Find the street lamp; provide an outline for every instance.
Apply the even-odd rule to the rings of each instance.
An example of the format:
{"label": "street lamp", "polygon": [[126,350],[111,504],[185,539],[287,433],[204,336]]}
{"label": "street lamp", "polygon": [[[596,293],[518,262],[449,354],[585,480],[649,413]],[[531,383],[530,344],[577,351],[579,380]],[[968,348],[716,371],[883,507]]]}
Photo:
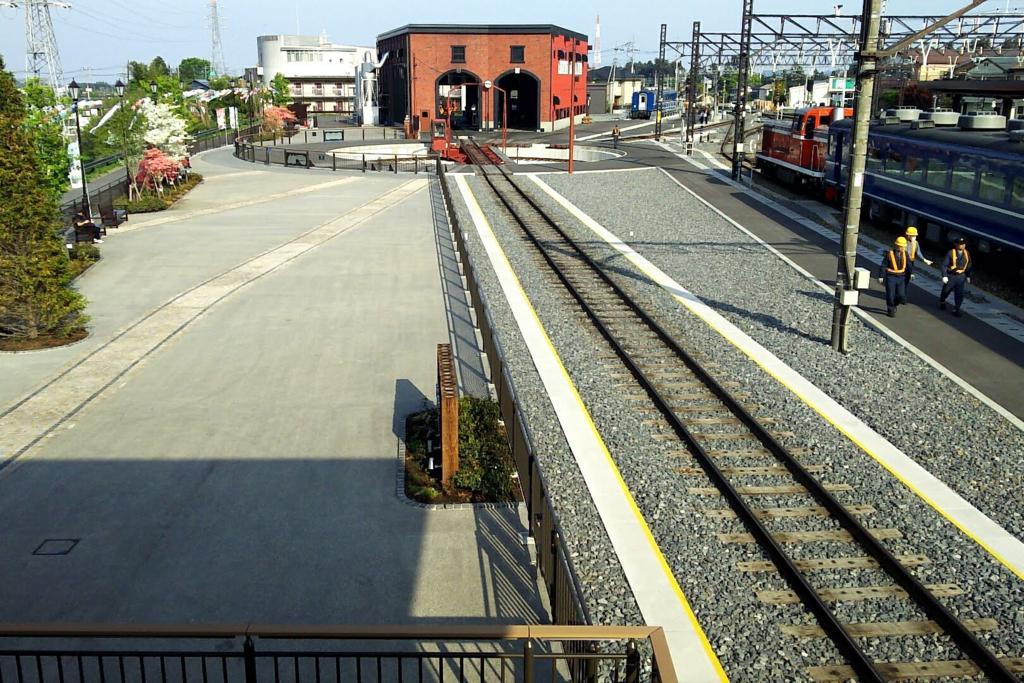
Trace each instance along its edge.
{"label": "street lamp", "polygon": [[68,91],[73,101],[73,106],[75,114],[76,132],[77,142],[79,151],[78,156],[79,166],[81,171],[83,207],[87,217],[91,217],[91,208],[87,186],[86,175],[82,161],[82,151],[81,134],[78,108],[80,89],[76,81],[73,78],[68,87]]}
{"label": "street lamp", "polygon": [[[129,188],[131,185],[131,174],[129,166],[129,157],[127,136],[130,123],[129,119],[125,118],[126,123],[122,130],[122,153],[126,174],[126,181]],[[120,100],[120,108],[122,113],[122,117],[125,117],[125,102],[124,98],[125,90],[125,85],[119,78],[114,86],[116,93]]]}
{"label": "street lamp", "polygon": [[484,81],[484,88],[490,90],[492,87],[502,94],[502,107],[503,111],[502,128],[502,145],[503,153],[507,155],[507,120],[508,98],[507,91],[489,80]]}
{"label": "street lamp", "polygon": [[154,79],[150,84],[150,90],[152,94],[152,99],[155,104],[157,102],[157,98],[158,84]]}

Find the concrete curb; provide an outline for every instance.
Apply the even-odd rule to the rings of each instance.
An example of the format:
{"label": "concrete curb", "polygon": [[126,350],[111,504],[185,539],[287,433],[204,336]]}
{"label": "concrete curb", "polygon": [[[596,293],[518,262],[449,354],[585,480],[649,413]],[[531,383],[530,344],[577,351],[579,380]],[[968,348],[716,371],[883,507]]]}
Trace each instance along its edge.
{"label": "concrete curb", "polygon": [[477,509],[519,509],[523,502],[497,503],[453,503],[431,504],[418,502],[408,497],[405,493],[405,461],[407,453],[403,435],[397,438],[396,483],[396,497],[403,503],[411,507],[433,511],[448,510]]}

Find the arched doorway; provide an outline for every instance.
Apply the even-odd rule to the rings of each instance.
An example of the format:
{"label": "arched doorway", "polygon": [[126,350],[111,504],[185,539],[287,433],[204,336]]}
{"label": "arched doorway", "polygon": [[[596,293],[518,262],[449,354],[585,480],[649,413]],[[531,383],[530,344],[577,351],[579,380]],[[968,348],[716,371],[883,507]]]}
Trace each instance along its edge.
{"label": "arched doorway", "polygon": [[463,70],[452,70],[440,75],[435,82],[435,108],[434,115],[440,118],[447,118],[450,113],[452,129],[480,129],[480,107],[479,78],[473,73]]}
{"label": "arched doorway", "polygon": [[[495,83],[508,94],[508,128],[534,131],[540,129],[540,80],[532,74],[521,69],[518,73],[511,71],[499,76]],[[502,125],[503,107],[503,92],[496,90],[494,101],[494,119],[498,128]]]}

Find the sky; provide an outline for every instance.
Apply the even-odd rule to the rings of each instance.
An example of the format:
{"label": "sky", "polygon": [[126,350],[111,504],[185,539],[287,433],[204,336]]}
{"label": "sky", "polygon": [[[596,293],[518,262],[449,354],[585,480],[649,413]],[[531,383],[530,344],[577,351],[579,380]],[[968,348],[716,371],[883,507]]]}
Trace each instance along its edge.
{"label": "sky", "polygon": [[[324,31],[332,42],[373,46],[376,35],[408,23],[551,23],[584,33],[593,39],[596,15],[601,14],[603,64],[611,63],[613,48],[635,40],[638,60],[647,61],[657,57],[660,23],[668,24],[668,40],[687,40],[694,20],[700,20],[705,31],[738,31],[742,0],[702,2],[698,0],[633,2],[590,0],[517,0],[502,2],[443,3],[431,2],[341,2],[334,0],[219,0],[222,44],[229,73],[238,74],[256,62],[256,35],[290,33],[319,34]],[[159,54],[174,68],[184,56],[210,57],[209,0],[70,0],[71,9],[51,8],[60,57],[67,79],[113,81],[123,75],[127,60],[148,61]],[[24,10],[0,7],[0,53],[18,78],[24,77],[25,61]],[[764,13],[811,14],[832,12],[834,0],[756,0],[755,9]],[[925,14],[956,9],[967,0],[888,0],[887,11],[892,14]],[[856,0],[843,0],[845,14],[859,11],[861,3]],[[982,9],[1005,10],[1007,0],[991,0]],[[1024,0],[1014,0],[1013,5],[1024,5]]]}

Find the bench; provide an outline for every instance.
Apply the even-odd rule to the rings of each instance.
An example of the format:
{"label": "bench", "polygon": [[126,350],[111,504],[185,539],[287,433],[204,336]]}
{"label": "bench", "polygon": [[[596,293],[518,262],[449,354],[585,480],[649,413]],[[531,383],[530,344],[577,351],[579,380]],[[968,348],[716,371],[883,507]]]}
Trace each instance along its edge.
{"label": "bench", "polygon": [[[80,227],[72,225],[68,233],[73,233],[73,240],[75,243],[82,242],[91,242],[93,238],[93,230],[89,229],[84,226]],[[104,237],[107,233],[105,223],[102,221],[98,223],[100,230],[100,234]]]}
{"label": "bench", "polygon": [[124,209],[112,209],[108,211],[101,210],[101,222],[100,224],[104,234],[106,234],[106,228],[117,228],[121,224],[128,221],[128,212]]}

